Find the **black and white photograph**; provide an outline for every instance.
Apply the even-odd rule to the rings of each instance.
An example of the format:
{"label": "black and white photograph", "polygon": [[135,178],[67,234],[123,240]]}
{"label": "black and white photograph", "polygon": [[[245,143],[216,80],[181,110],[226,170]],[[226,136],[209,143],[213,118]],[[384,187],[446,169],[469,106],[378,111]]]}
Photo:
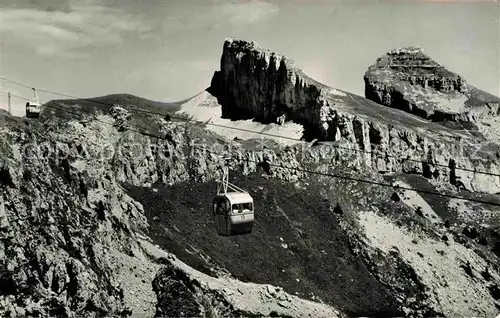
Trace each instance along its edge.
{"label": "black and white photograph", "polygon": [[98,318],[102,317],[159,318],[194,317],[219,318],[302,318],[399,317],[500,318],[500,0],[0,0],[0,318]]}

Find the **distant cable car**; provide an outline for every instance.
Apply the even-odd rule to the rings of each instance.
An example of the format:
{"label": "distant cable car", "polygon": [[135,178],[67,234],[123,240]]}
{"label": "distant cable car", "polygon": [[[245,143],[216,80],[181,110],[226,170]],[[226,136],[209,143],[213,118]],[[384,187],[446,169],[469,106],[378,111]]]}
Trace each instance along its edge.
{"label": "distant cable car", "polygon": [[34,94],[34,98],[26,103],[26,117],[29,118],[37,118],[40,116],[41,108],[41,104],[40,104],[38,95],[35,89],[36,88],[32,88]]}
{"label": "distant cable car", "polygon": [[[253,199],[248,192],[228,182],[228,177],[229,171],[227,166],[225,166],[222,180],[218,182],[217,193],[213,201],[213,212],[216,228],[219,235],[224,236],[229,236],[247,234],[251,234],[254,221],[254,204]],[[232,190],[228,193],[228,189]]]}

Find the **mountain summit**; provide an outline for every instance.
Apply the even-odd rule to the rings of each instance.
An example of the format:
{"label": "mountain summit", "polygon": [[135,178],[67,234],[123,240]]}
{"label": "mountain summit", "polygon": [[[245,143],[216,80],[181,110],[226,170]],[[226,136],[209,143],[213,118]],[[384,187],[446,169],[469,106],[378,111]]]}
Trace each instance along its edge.
{"label": "mountain summit", "polygon": [[453,121],[472,122],[486,116],[497,116],[500,99],[477,88],[467,83],[463,77],[447,69],[425,54],[422,48],[414,47],[406,47],[392,50],[376,60],[374,64],[369,67],[364,76],[366,98],[383,105],[403,110],[434,121]]}

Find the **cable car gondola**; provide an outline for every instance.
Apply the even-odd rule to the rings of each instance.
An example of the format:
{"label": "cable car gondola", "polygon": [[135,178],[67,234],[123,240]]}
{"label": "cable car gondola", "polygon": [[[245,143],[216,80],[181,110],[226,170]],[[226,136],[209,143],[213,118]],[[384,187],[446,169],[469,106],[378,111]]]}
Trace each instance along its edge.
{"label": "cable car gondola", "polygon": [[35,89],[36,88],[32,88],[34,94],[34,98],[26,103],[26,117],[29,118],[37,118],[40,116],[41,106],[38,95]]}
{"label": "cable car gondola", "polygon": [[218,182],[217,193],[212,202],[214,219],[218,235],[225,236],[251,234],[254,221],[254,204],[253,199],[248,192],[228,182],[228,167],[225,166],[222,180]]}

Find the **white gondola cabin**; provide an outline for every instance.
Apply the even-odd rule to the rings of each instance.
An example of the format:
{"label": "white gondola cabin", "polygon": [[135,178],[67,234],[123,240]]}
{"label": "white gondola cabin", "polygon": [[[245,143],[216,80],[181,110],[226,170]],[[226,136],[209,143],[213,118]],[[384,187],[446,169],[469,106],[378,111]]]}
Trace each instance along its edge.
{"label": "white gondola cabin", "polygon": [[[235,235],[250,234],[252,231],[254,220],[254,203],[253,199],[248,192],[228,182],[228,170],[225,166],[223,180],[219,182],[217,194],[214,199],[212,204],[213,208],[213,212],[217,233],[222,236],[230,236]],[[227,192],[229,188],[231,191]]]}
{"label": "white gondola cabin", "polygon": [[35,89],[33,87],[34,97],[34,98],[26,103],[26,117],[29,118],[37,118],[40,116],[41,108],[41,103],[40,105],[38,94],[37,94]]}

